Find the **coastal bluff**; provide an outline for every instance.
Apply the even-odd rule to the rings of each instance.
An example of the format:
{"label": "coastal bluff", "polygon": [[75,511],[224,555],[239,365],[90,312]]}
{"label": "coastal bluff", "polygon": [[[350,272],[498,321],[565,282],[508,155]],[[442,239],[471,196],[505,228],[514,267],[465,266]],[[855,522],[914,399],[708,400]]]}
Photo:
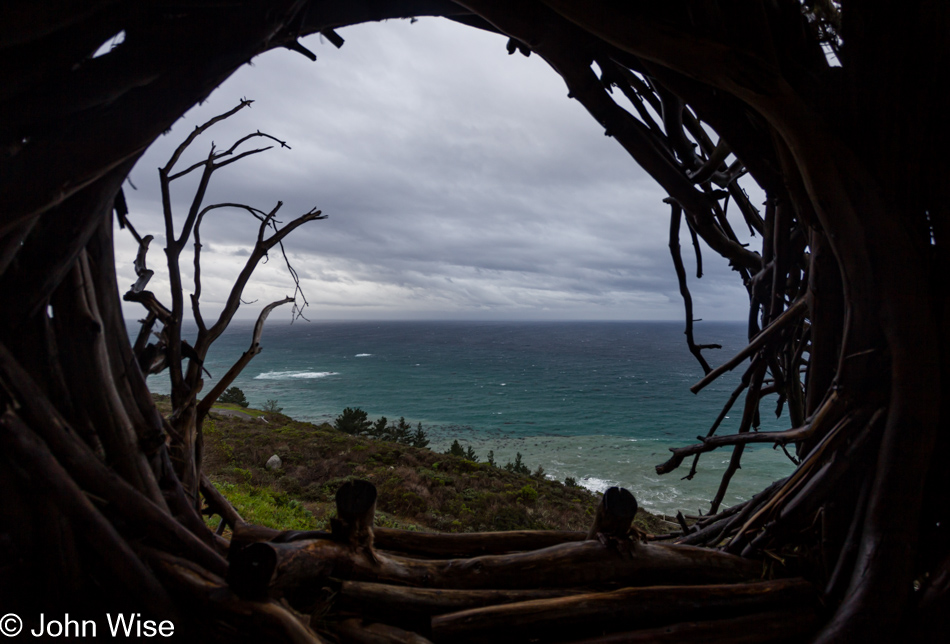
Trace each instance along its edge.
{"label": "coastal bluff", "polygon": [[[588,530],[601,496],[584,488],[541,477],[510,472],[504,468],[426,449],[341,433],[328,423],[318,424],[298,421],[280,413],[243,408],[243,414],[230,414],[227,404],[213,410],[204,432],[205,450],[204,467],[209,479],[249,522],[277,529],[317,530],[326,528],[335,514],[334,495],[341,484],[354,479],[370,480],[378,490],[376,526],[435,532],[464,532],[512,530]],[[676,524],[640,509],[634,524],[645,533],[662,533],[679,528]],[[266,461],[275,454],[283,461],[281,469],[267,470]],[[154,395],[160,410],[169,410],[164,396]]]}

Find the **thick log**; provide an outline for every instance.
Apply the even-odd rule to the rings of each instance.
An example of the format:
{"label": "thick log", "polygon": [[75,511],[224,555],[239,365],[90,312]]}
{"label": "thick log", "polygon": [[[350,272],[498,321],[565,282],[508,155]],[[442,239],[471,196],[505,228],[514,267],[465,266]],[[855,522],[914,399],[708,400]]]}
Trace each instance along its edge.
{"label": "thick log", "polygon": [[0,380],[24,405],[18,412],[32,429],[42,438],[58,461],[84,490],[108,502],[110,510],[122,516],[125,523],[138,529],[149,538],[174,552],[186,555],[212,571],[223,575],[228,567],[225,560],[167,513],[107,467],[77,435],[56,411],[54,406],[18,364],[6,348],[0,345]]}
{"label": "thick log", "polygon": [[[240,598],[227,587],[223,579],[191,561],[149,547],[142,547],[138,550],[166,587],[172,590],[175,597],[193,611],[193,633],[200,635],[199,640],[242,642],[280,641],[292,644],[320,644],[324,641],[319,637],[291,611],[276,601],[248,601]],[[227,624],[224,629],[219,629],[222,623]]]}
{"label": "thick log", "polygon": [[336,631],[341,642],[359,644],[431,644],[430,640],[414,632],[404,630],[390,625],[375,623],[370,623],[358,618],[343,620],[338,626]]}
{"label": "thick log", "polygon": [[447,534],[416,532],[386,528],[374,528],[376,548],[417,556],[433,558],[467,558],[477,556],[495,554],[503,554],[541,549],[564,543],[583,541],[586,536],[585,532],[560,530],[525,530],[505,532],[488,532]]}
{"label": "thick log", "polygon": [[817,593],[812,585],[801,579],[782,580],[745,584],[696,586],[661,586],[641,588],[626,588],[615,591],[549,599],[541,599],[499,606],[483,607],[435,617],[432,621],[432,639],[437,642],[452,642],[465,640],[486,641],[502,633],[505,637],[524,638],[564,639],[572,634],[580,636],[594,625],[600,632],[675,623],[681,621],[721,618],[788,606],[812,608],[817,600]]}
{"label": "thick log", "polygon": [[489,606],[582,594],[589,592],[582,589],[556,589],[552,588],[519,590],[473,590],[416,588],[369,582],[344,581],[336,593],[334,609],[340,612],[353,612],[365,617],[427,633],[432,616]]}
{"label": "thick log", "polygon": [[[95,569],[98,583],[118,584],[128,592],[127,600],[134,606],[148,606],[154,617],[175,620],[176,612],[169,595],[131,549],[126,540],[95,506],[55,457],[43,440],[39,437],[10,409],[0,415],[0,452],[4,457],[0,461],[3,467],[12,469],[31,487],[36,498],[41,504],[48,502],[61,512],[63,520],[96,557],[87,563],[90,569]],[[72,598],[78,602],[84,598]]]}
{"label": "thick log", "polygon": [[814,632],[818,624],[817,616],[813,610],[796,610],[759,613],[740,617],[698,622],[690,621],[657,628],[619,633],[576,641],[572,644],[777,644],[801,642]]}
{"label": "thick log", "polygon": [[599,533],[607,537],[626,537],[630,529],[638,508],[637,502],[633,495],[627,490],[619,487],[611,487],[604,493],[598,506],[593,524],[587,535],[588,540],[597,539]]}
{"label": "thick log", "polygon": [[[492,554],[503,554],[540,549],[564,543],[582,541],[586,538],[586,533],[581,531],[537,530],[525,530],[504,532],[454,533],[432,533],[374,527],[374,545],[377,549],[428,558],[464,558]],[[232,539],[232,548],[260,541],[272,541],[281,543],[330,537],[330,533],[319,531],[282,531],[240,522],[235,528]]]}
{"label": "thick log", "polygon": [[332,539],[342,543],[346,543],[352,548],[359,548],[365,551],[372,558],[373,526],[377,496],[377,491],[373,484],[363,480],[353,480],[345,483],[339,488],[336,494],[337,517],[331,520]]}
{"label": "thick log", "polygon": [[563,544],[535,551],[505,555],[489,555],[467,559],[425,560],[375,553],[368,548],[358,549],[330,540],[321,539],[286,543],[255,543],[231,554],[228,581],[232,588],[245,596],[292,595],[323,583],[330,578],[383,582],[418,587],[470,589],[521,589],[542,587],[561,588],[608,583],[623,583],[628,585],[726,583],[752,580],[760,576],[760,563],[714,551],[690,546],[634,543],[622,551],[596,540]]}

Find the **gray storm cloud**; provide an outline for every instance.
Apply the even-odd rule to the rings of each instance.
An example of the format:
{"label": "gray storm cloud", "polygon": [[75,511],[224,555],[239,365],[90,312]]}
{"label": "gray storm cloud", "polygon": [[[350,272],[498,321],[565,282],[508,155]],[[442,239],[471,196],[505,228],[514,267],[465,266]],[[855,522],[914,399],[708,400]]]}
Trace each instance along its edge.
{"label": "gray storm cloud", "polygon": [[[667,247],[668,211],[662,200],[665,194],[575,101],[568,100],[562,80],[537,57],[506,56],[504,38],[438,19],[359,25],[339,32],[348,42],[339,50],[315,37],[304,43],[319,55],[315,64],[292,52],[270,52],[244,67],[151,147],[130,176],[138,190],[126,190],[136,228],[157,235],[149,260],[157,293],[168,287],[161,275],[163,228],[156,170],[191,128],[236,105],[242,96],[256,100],[253,107],[214,127],[196,143],[181,167],[206,155],[212,140],[220,150],[247,132],[261,130],[288,142],[292,150],[274,149],[217,171],[205,202],[240,201],[267,211],[282,199],[282,222],[317,206],[330,217],[297,230],[285,244],[311,304],[309,316],[317,318],[470,318],[681,319],[682,305]],[[244,212],[218,211],[202,226],[204,300],[210,310],[221,303],[257,231],[256,222]],[[744,292],[735,274],[708,252],[705,278],[692,284],[697,316],[709,319],[740,319],[747,308]],[[266,301],[281,298],[294,288],[277,254],[256,273],[244,299]],[[117,231],[121,289],[134,280],[131,264],[135,248],[127,233]],[[174,186],[180,222],[193,192],[194,180]],[[688,237],[683,233],[684,260],[693,262]],[[257,315],[253,305],[243,315]],[[130,306],[128,317],[141,314]]]}

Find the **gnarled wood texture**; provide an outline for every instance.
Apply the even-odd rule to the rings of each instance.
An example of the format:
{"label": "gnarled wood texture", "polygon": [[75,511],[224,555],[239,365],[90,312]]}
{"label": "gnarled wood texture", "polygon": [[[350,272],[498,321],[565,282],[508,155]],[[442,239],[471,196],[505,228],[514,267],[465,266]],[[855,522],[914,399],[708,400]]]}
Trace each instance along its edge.
{"label": "gnarled wood texture", "polygon": [[[197,632],[313,642],[313,631],[272,603],[219,602],[229,566],[219,554],[226,546],[205,527],[195,507],[202,497],[197,413],[182,394],[173,423],[157,415],[122,320],[112,255],[111,216],[121,182],[146,147],[239,67],[270,48],[287,47],[308,55],[298,38],[321,32],[339,47],[344,26],[384,18],[437,15],[508,36],[510,50],[539,55],[565,80],[570,93],[669,194],[673,229],[685,221],[699,259],[702,248],[728,260],[749,293],[749,349],[717,369],[687,320],[688,343],[710,380],[727,368],[744,366],[746,375],[698,446],[677,452],[664,471],[692,456],[691,477],[705,451],[732,446],[732,458],[710,511],[679,540],[734,551],[772,574],[801,573],[822,590],[827,612],[780,611],[611,636],[597,641],[725,641],[735,633],[799,641],[816,632],[818,642],[893,640],[901,630],[922,633],[945,622],[950,472],[942,463],[950,445],[950,367],[947,235],[950,188],[948,61],[950,8],[940,0],[870,3],[831,0],[769,3],[697,2],[579,3],[560,0],[366,0],[223,0],[214,3],[110,2],[31,3],[15,0],[0,8],[0,393],[3,437],[0,598],[6,610],[34,609],[54,597],[101,614],[111,601],[158,583],[181,615],[207,610],[215,621]],[[772,440],[800,464],[796,473],[737,508],[718,508],[748,442]],[[757,434],[761,403],[769,398],[791,418],[788,432]],[[324,539],[250,547],[273,554],[342,547]],[[93,533],[109,538],[129,566],[103,568]],[[554,546],[549,552],[606,558],[605,544],[594,542]],[[138,293],[151,310],[148,324],[175,323],[184,306],[166,308]],[[742,422],[735,436],[715,436],[721,419],[742,398]],[[477,546],[438,542],[431,554],[474,554],[494,537]],[[238,529],[242,520],[208,490],[208,503]],[[761,248],[743,247],[732,226],[744,226],[761,238]],[[763,211],[746,196],[742,186],[754,181],[767,194]],[[103,42],[124,30],[125,41],[105,56],[91,57]],[[55,588],[51,560],[61,566],[69,593]],[[691,307],[686,272],[677,270],[681,290]],[[666,551],[648,543],[630,553]],[[527,560],[532,554],[512,554],[497,561]],[[246,610],[270,617],[249,622]],[[380,626],[377,636],[400,637]],[[379,551],[380,563],[399,560]]]}

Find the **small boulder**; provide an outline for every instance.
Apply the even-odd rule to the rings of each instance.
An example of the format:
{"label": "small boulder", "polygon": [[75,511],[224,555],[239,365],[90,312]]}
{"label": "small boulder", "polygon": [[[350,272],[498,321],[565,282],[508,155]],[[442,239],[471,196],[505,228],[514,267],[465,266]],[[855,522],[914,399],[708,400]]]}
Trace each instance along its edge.
{"label": "small boulder", "polygon": [[265,465],[266,469],[270,470],[274,470],[278,469],[282,467],[282,462],[280,458],[274,453],[267,461]]}

